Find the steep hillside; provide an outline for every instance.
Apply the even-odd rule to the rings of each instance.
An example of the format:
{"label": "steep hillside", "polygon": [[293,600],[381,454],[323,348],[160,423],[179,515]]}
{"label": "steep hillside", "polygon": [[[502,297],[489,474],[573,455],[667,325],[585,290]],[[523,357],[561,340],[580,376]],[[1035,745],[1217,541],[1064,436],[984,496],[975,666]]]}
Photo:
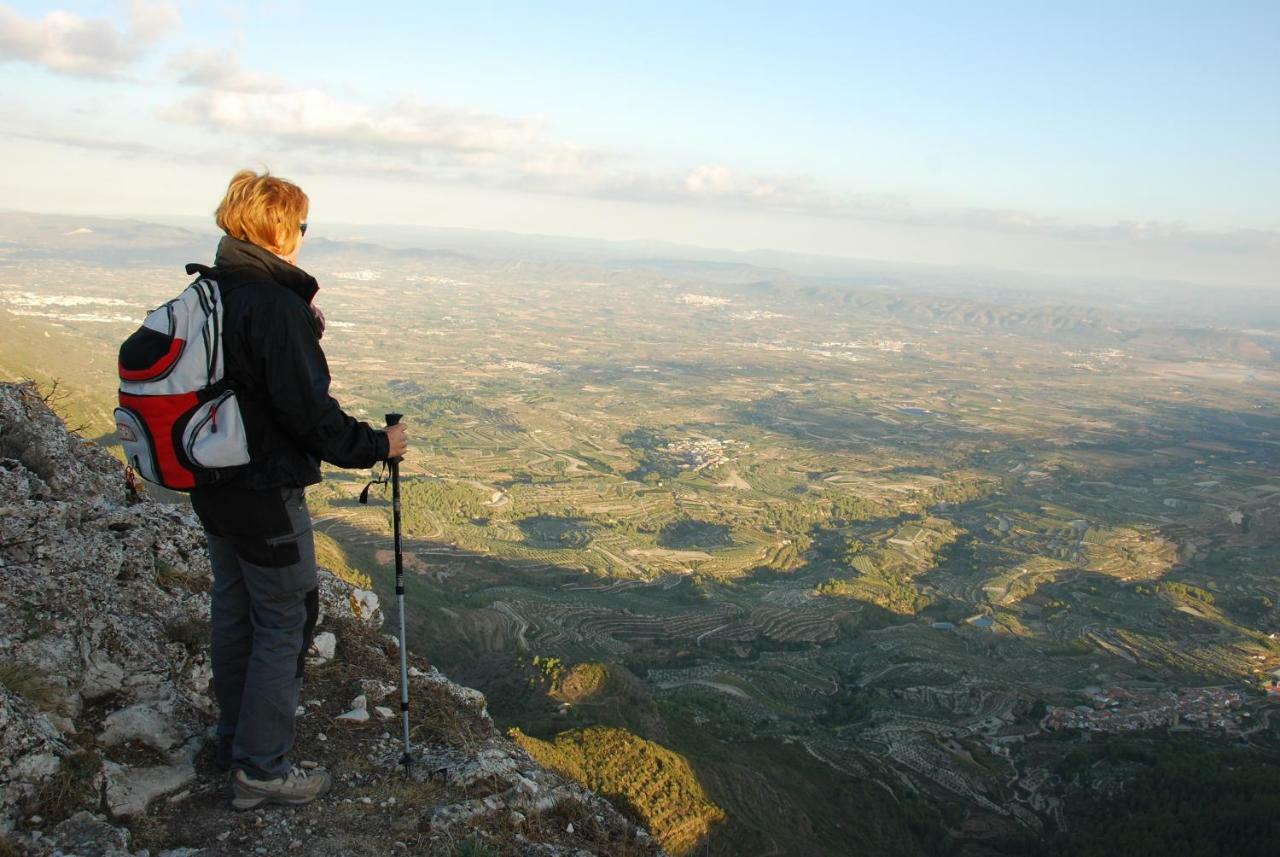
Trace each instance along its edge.
{"label": "steep hillside", "polygon": [[120,465],[98,447],[68,433],[33,385],[0,385],[0,650],[0,854],[167,855],[236,855],[246,853],[488,855],[660,855],[658,844],[604,799],[546,770],[494,729],[481,694],[453,684],[421,658],[412,658],[412,714],[416,753],[409,778],[398,766],[400,747],[390,708],[396,674],[394,639],[379,630],[382,618],[376,595],[322,573],[324,613],[309,669],[294,761],[324,766],[335,775],[334,791],[309,807],[235,813],[228,806],[225,777],[213,768],[206,618],[210,577],[201,530],[185,510],[129,495]]}

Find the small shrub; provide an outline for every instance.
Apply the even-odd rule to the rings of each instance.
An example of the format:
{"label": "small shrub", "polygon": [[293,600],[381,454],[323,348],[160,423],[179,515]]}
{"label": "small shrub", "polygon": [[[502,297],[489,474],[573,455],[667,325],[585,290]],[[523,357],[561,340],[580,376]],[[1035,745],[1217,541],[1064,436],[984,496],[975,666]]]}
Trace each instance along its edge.
{"label": "small shrub", "polygon": [[203,619],[194,618],[169,623],[165,629],[166,638],[171,642],[182,644],[189,654],[196,655],[208,646],[210,639],[210,631],[208,622]]}

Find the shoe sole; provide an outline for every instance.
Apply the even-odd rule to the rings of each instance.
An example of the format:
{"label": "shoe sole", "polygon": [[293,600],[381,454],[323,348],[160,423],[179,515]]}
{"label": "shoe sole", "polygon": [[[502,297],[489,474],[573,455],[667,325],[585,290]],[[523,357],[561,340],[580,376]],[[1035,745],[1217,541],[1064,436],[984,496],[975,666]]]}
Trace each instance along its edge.
{"label": "shoe sole", "polygon": [[301,806],[313,802],[319,795],[311,797],[289,799],[277,796],[249,797],[242,798],[238,797],[232,800],[231,804],[234,809],[243,811],[256,808],[265,803],[289,806]]}

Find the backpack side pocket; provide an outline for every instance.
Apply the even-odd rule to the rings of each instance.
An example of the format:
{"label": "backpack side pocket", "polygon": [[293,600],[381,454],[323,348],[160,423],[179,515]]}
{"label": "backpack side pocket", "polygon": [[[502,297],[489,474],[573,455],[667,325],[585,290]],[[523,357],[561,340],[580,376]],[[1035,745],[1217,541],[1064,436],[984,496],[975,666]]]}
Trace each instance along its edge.
{"label": "backpack side pocket", "polygon": [[186,457],[193,465],[205,468],[228,468],[246,464],[250,461],[247,437],[235,391],[228,390],[200,406],[191,417],[183,433],[183,446]]}
{"label": "backpack side pocket", "polygon": [[154,443],[142,420],[132,410],[118,408],[114,411],[118,437],[122,445],[127,463],[143,478],[151,482],[160,483],[160,479],[156,461]]}

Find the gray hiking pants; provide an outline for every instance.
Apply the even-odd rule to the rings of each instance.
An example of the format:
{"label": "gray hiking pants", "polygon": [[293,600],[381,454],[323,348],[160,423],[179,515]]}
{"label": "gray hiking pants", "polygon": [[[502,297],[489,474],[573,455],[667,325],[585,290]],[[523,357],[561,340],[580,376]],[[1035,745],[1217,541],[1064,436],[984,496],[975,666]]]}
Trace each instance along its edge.
{"label": "gray hiking pants", "polygon": [[237,492],[237,496],[219,496],[216,502],[193,497],[193,503],[205,526],[214,581],[211,598],[211,645],[214,693],[220,710],[218,737],[232,737],[232,765],[258,779],[269,779],[288,775],[291,765],[288,757],[295,741],[295,713],[299,702],[305,654],[318,618],[318,595],[314,545],[310,518],[302,489],[281,489],[271,492]]}

